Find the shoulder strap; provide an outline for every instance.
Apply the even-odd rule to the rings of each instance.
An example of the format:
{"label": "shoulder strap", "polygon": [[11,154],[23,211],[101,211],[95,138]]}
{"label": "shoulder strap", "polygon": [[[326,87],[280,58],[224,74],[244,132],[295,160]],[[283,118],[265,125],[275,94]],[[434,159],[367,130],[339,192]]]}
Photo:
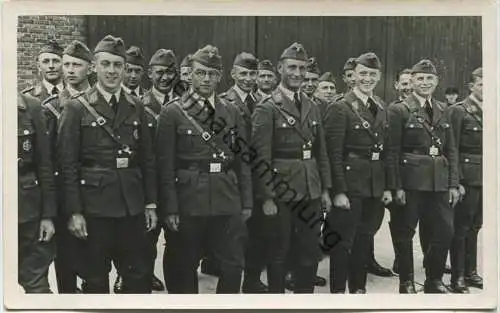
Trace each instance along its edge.
{"label": "shoulder strap", "polygon": [[84,106],[87,110],[96,120],[97,124],[103,128],[114,141],[120,145],[121,145],[123,151],[129,154],[133,153],[132,152],[130,148],[127,144],[124,144],[114,132],[112,128],[106,123],[106,119],[97,112],[81,94],[77,98]]}
{"label": "shoulder strap", "polygon": [[181,105],[179,101],[174,103],[176,106],[180,111],[196,129],[201,135],[202,138],[204,142],[210,146],[217,154],[223,158],[225,158],[224,155],[224,151],[218,147],[214,140],[214,139],[213,135],[209,132],[203,129],[203,127],[191,116],[184,109]]}
{"label": "shoulder strap", "polygon": [[284,117],[287,122],[287,124],[293,128],[299,135],[304,141],[306,143],[311,141],[311,138],[306,138],[308,137],[303,134],[302,130],[298,128],[297,120],[286,112],[277,104],[273,105],[280,114]]}
{"label": "shoulder strap", "polygon": [[379,139],[380,140],[374,133],[369,122],[360,115],[356,108],[354,108],[352,104],[346,102],[350,108],[356,116],[361,122],[363,127],[368,133],[374,142],[379,143]]}
{"label": "shoulder strap", "polygon": [[[470,109],[471,108],[464,103],[463,105],[466,112],[470,114],[481,126],[482,128],[483,124],[482,121],[482,117],[481,117]],[[474,105],[479,112],[481,112],[481,109],[477,106],[478,105],[474,103],[471,105]]]}
{"label": "shoulder strap", "polygon": [[59,112],[52,104],[53,103],[49,102],[55,99],[59,97],[58,96],[57,94],[55,95],[53,95],[47,98],[41,103],[42,107],[44,107],[48,109],[56,118],[56,119],[60,119],[61,114]]}
{"label": "shoulder strap", "polygon": [[156,120],[160,119],[159,118],[159,114],[158,114],[152,110],[149,106],[144,106],[144,110],[149,114]]}
{"label": "shoulder strap", "polygon": [[408,109],[409,113],[415,116],[417,121],[419,122],[428,133],[436,144],[441,147],[442,143],[442,142],[440,138],[435,134],[433,129],[434,129],[425,119],[421,117],[416,114],[416,110],[411,110],[410,106],[405,102],[407,101],[403,101],[402,104]]}

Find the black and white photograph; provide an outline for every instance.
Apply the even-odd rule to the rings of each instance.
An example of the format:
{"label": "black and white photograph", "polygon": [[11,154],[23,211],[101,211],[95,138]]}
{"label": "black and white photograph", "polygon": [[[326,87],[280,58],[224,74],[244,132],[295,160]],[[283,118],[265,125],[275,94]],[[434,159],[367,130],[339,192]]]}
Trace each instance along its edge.
{"label": "black and white photograph", "polygon": [[[53,7],[30,3],[4,6],[3,49],[3,194],[4,300],[7,309],[103,309],[181,308],[300,309],[492,309],[497,306],[498,110],[497,34],[495,1],[461,2],[457,1],[387,2],[266,2],[259,1],[174,3],[168,2],[100,2],[100,8],[78,3],[55,2]],[[17,171],[13,164],[17,146]]]}

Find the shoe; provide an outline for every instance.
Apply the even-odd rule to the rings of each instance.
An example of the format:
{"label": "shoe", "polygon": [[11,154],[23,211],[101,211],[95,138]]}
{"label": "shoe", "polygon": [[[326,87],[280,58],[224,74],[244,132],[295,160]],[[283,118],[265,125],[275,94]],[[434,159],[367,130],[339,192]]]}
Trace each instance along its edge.
{"label": "shoe", "polygon": [[220,276],[220,272],[213,262],[206,259],[204,259],[201,264],[201,273],[208,275],[219,277]]}
{"label": "shoe", "polygon": [[475,272],[465,277],[465,283],[467,286],[483,289],[483,280],[481,276],[480,276]]}
{"label": "shoe", "polygon": [[295,284],[293,275],[290,272],[286,274],[285,279],[285,288],[290,291],[294,291]]}
{"label": "shoe", "polygon": [[446,265],[444,269],[444,273],[446,274],[450,274],[452,273],[451,266],[447,265]]}
{"label": "shoe", "polygon": [[76,290],[75,293],[78,294],[82,294],[83,292],[81,288],[77,287],[76,286]]}
{"label": "shoe", "polygon": [[441,280],[437,279],[438,280],[426,280],[424,284],[424,293],[442,294],[446,294],[450,292],[448,290]]}
{"label": "shoe", "polygon": [[118,275],[115,281],[113,288],[114,293],[118,294],[122,293],[123,289],[123,280],[121,276],[119,275]]}
{"label": "shoe", "polygon": [[322,286],[320,287],[326,286],[327,282],[326,279],[320,276],[316,275],[313,280],[314,285],[317,286]]}
{"label": "shoe", "polygon": [[366,294],[366,290],[364,289],[358,289],[352,292],[350,293],[353,294]]}
{"label": "shoe", "polygon": [[459,277],[456,281],[454,280],[451,281],[451,283],[450,287],[452,292],[454,293],[467,294],[471,292],[465,283],[465,280],[463,276],[461,277]]}
{"label": "shoe", "polygon": [[242,292],[248,294],[259,294],[268,293],[269,290],[267,285],[264,284],[260,279],[256,280],[245,279],[242,285]]}
{"label": "shoe", "polygon": [[157,277],[154,274],[152,280],[151,289],[154,291],[164,291],[165,289],[163,282]]}
{"label": "shoe", "polygon": [[406,281],[399,284],[399,293],[402,294],[414,294],[418,293],[416,291],[415,286],[413,281]]}
{"label": "shoe", "polygon": [[391,270],[387,268],[382,267],[375,259],[371,259],[373,260],[368,264],[367,272],[377,276],[384,277],[389,277],[393,276],[393,274]]}

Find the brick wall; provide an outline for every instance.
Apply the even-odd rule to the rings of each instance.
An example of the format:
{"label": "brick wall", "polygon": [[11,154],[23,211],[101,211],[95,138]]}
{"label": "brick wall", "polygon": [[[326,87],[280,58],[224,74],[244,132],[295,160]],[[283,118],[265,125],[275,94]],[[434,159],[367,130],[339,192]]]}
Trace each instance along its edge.
{"label": "brick wall", "polygon": [[79,40],[85,43],[87,42],[87,25],[85,16],[57,16],[39,15],[37,16],[22,16],[18,17],[17,40],[18,45],[17,50],[18,74],[18,89],[21,90],[28,86],[33,84],[39,79],[37,67],[37,54],[41,47],[47,40],[54,39],[63,47],[74,40]]}

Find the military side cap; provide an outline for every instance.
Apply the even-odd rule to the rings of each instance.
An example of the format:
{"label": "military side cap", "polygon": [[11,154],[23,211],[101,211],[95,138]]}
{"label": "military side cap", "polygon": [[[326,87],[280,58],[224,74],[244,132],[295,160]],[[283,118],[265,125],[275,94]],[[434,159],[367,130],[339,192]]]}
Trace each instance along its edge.
{"label": "military side cap", "polygon": [[77,40],[73,40],[64,50],[62,54],[67,55],[84,60],[88,62],[90,62],[93,60],[93,56],[89,48],[83,43]]}
{"label": "military side cap", "polygon": [[44,45],[43,45],[39,53],[39,55],[43,53],[52,53],[62,57],[63,52],[63,48],[54,40],[50,40]]}
{"label": "military side cap", "polygon": [[307,60],[306,71],[311,73],[320,74],[320,71],[318,63],[315,57],[312,57]]}
{"label": "military side cap", "polygon": [[476,77],[481,77],[482,79],[483,75],[482,67],[475,69],[472,73],[472,75]]}
{"label": "military side cap", "polygon": [[266,59],[267,60],[263,60],[258,63],[258,70],[266,70],[270,71],[275,72],[274,66],[273,65],[271,61]]}
{"label": "military side cap", "polygon": [[376,69],[381,69],[381,63],[379,59],[375,53],[371,52],[368,52],[361,55],[357,58],[356,59],[356,64],[360,64],[369,68]]}
{"label": "military side cap", "polygon": [[356,58],[349,58],[344,65],[343,70],[344,71],[350,70],[354,70],[354,69],[356,65]]}
{"label": "military side cap", "polygon": [[437,75],[437,71],[435,67],[431,61],[426,59],[424,59],[415,64],[412,68],[412,73],[421,73],[432,74]]}
{"label": "military side cap", "polygon": [[330,82],[334,84],[336,84],[335,78],[331,72],[324,72],[319,78],[319,82]]}
{"label": "military side cap", "polygon": [[236,56],[233,65],[236,66],[240,66],[250,70],[257,70],[258,68],[258,61],[255,57],[255,56],[251,54],[246,52],[242,52]]}
{"label": "military side cap", "polygon": [[454,94],[459,94],[459,92],[458,88],[454,87],[447,87],[445,90],[445,95]]}
{"label": "military side cap", "polygon": [[307,63],[308,59],[307,53],[302,45],[298,43],[294,42],[292,45],[284,50],[280,58],[280,60],[287,59],[293,59],[305,61],[306,61]]}
{"label": "military side cap", "polygon": [[221,57],[219,54],[218,48],[211,45],[208,45],[200,49],[193,55],[192,60],[197,62],[205,66],[219,70],[222,70],[222,62]]}
{"label": "military side cap", "polygon": [[162,49],[158,49],[153,55],[149,63],[150,66],[157,65],[167,66],[168,67],[175,66],[177,62],[176,56],[172,50]]}
{"label": "military side cap", "polygon": [[132,64],[144,67],[145,59],[142,51],[139,47],[135,46],[131,46],[126,52],[126,62]]}
{"label": "military side cap", "polygon": [[107,35],[97,44],[94,50],[94,54],[101,52],[107,52],[115,55],[120,56],[126,59],[126,51],[124,42],[121,38],[112,36],[113,35]]}
{"label": "military side cap", "polygon": [[192,54],[189,54],[185,56],[180,65],[180,67],[192,67]]}

